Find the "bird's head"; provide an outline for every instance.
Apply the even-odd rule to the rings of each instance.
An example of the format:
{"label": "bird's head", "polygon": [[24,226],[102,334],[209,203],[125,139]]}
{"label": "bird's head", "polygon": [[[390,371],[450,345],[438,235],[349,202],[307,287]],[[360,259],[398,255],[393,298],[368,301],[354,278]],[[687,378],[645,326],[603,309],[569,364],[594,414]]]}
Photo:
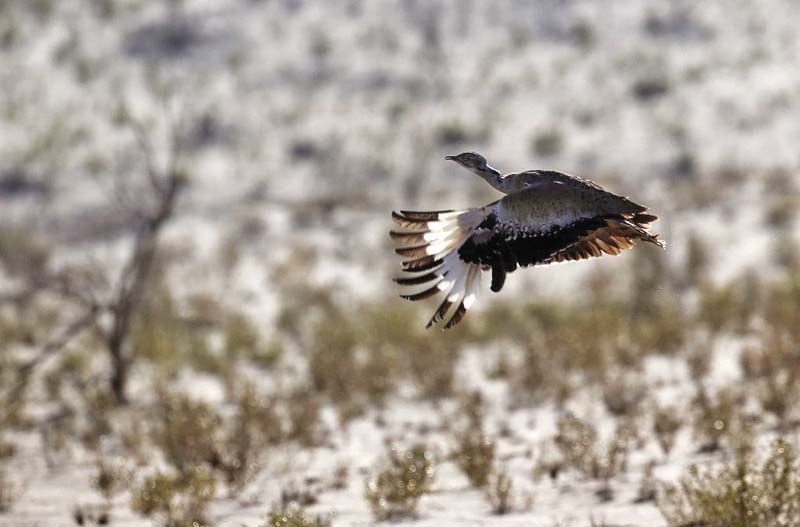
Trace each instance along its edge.
{"label": "bird's head", "polygon": [[465,152],[454,156],[446,156],[445,160],[451,160],[468,169],[479,170],[485,170],[487,167],[487,160],[479,154],[474,152]]}

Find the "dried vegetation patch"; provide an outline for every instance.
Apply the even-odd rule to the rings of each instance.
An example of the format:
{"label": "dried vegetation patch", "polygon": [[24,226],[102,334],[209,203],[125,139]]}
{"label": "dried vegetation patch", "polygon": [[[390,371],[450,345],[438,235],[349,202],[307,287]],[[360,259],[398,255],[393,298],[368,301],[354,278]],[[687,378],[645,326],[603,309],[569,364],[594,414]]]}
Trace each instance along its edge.
{"label": "dried vegetation patch", "polygon": [[659,508],[671,527],[679,527],[693,525],[723,525],[729,527],[788,527],[800,524],[800,465],[795,447],[785,441],[779,440],[773,444],[765,456],[759,456],[751,451],[742,452],[732,461],[715,466],[691,467],[688,473],[678,483],[665,486],[658,500]]}

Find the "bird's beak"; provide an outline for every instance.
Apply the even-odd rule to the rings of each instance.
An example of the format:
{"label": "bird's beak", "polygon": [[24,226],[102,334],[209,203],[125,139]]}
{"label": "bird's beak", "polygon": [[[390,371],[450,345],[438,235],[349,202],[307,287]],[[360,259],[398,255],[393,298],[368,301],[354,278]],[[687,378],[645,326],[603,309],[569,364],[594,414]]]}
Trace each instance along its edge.
{"label": "bird's beak", "polygon": [[445,160],[454,160],[454,157],[449,155],[447,156],[445,156]]}

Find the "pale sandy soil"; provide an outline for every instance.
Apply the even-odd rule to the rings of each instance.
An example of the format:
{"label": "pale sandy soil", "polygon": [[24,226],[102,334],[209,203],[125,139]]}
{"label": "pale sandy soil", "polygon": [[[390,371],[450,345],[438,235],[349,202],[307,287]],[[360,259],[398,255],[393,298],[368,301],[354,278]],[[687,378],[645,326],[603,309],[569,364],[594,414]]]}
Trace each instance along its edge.
{"label": "pale sandy soil", "polygon": [[[0,193],[0,221],[47,235],[63,259],[96,259],[113,267],[128,240],[111,182],[132,179],[142,168],[133,137],[110,118],[124,104],[157,139],[167,133],[170,114],[178,114],[199,131],[185,158],[193,182],[165,238],[191,255],[173,270],[177,290],[220,292],[270,328],[280,300],[270,270],[296,248],[313,247],[316,261],[310,280],[335,286],[344,295],[367,299],[385,292],[394,266],[386,234],[389,209],[475,206],[494,198],[490,190],[441,158],[458,150],[479,149],[501,170],[548,166],[590,177],[619,192],[635,196],[663,217],[657,227],[670,244],[670,260],[681,261],[689,234],[697,233],[714,248],[714,278],[722,283],[757,262],[769,273],[774,236],[764,225],[764,177],[780,169],[796,180],[800,161],[800,34],[796,31],[800,7],[791,1],[728,2],[574,1],[561,2],[393,1],[188,1],[170,16],[162,2],[119,1],[117,13],[105,20],[86,1],[54,2],[54,11],[41,21],[18,1],[6,8],[19,36],[0,61],[0,175],[20,165],[49,192]],[[499,452],[519,486],[521,511],[504,517],[491,516],[483,499],[449,461],[438,467],[434,494],[421,503],[419,518],[397,525],[438,526],[587,526],[592,518],[613,525],[660,527],[664,522],[653,503],[633,504],[645,463],[656,460],[655,477],[670,481],[699,456],[686,429],[668,459],[651,443],[634,454],[630,471],[614,481],[615,499],[602,505],[594,495],[598,483],[567,476],[556,484],[530,477],[539,444],[554,433],[556,414],[552,407],[508,410],[507,386],[482,378],[488,359],[498,350],[473,350],[462,363],[461,386],[481,388],[491,401],[490,427],[507,421],[515,434],[499,441]],[[346,463],[368,472],[389,437],[412,437],[423,423],[434,429],[424,439],[446,450],[448,435],[440,430],[443,412],[418,401],[397,397],[381,415],[387,426],[377,427],[375,414],[340,429],[329,419],[331,447],[308,451],[281,449],[240,500],[217,499],[210,510],[214,526],[259,525],[284,485],[316,476],[325,486],[337,466]],[[45,467],[36,435],[20,435],[20,453],[7,468],[25,487],[13,510],[0,516],[0,527],[71,526],[74,505],[99,502],[90,485],[91,460],[77,448],[53,469]],[[344,490],[326,490],[310,511],[332,515],[337,527],[373,524],[363,493],[364,472],[355,471]],[[503,294],[557,296],[572,290],[587,268],[570,264],[513,275]],[[241,260],[231,279],[219,272],[218,248],[250,221],[262,229],[241,245]],[[655,361],[648,372],[666,398],[679,403],[689,376]],[[607,418],[596,394],[585,390],[570,410],[600,424]],[[125,494],[116,501],[112,526],[149,525],[130,510]],[[531,150],[532,138],[546,130],[559,134],[561,147],[548,156]],[[737,375],[733,353],[726,350],[714,375]],[[158,44],[177,25],[185,32],[186,43]],[[592,264],[611,272],[622,267],[626,256]],[[153,92],[155,85],[172,94],[165,105]],[[460,140],[441,140],[448,126],[457,129]],[[634,95],[649,86],[655,93]]]}

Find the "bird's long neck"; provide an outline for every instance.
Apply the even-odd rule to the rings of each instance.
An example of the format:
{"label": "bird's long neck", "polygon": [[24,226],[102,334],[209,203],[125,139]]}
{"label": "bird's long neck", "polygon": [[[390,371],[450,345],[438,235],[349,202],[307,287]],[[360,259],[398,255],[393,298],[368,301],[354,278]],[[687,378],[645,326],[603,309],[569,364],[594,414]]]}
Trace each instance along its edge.
{"label": "bird's long neck", "polygon": [[483,179],[494,188],[505,193],[506,191],[502,181],[501,172],[487,164],[485,167],[480,168],[476,167],[471,169],[474,173]]}

